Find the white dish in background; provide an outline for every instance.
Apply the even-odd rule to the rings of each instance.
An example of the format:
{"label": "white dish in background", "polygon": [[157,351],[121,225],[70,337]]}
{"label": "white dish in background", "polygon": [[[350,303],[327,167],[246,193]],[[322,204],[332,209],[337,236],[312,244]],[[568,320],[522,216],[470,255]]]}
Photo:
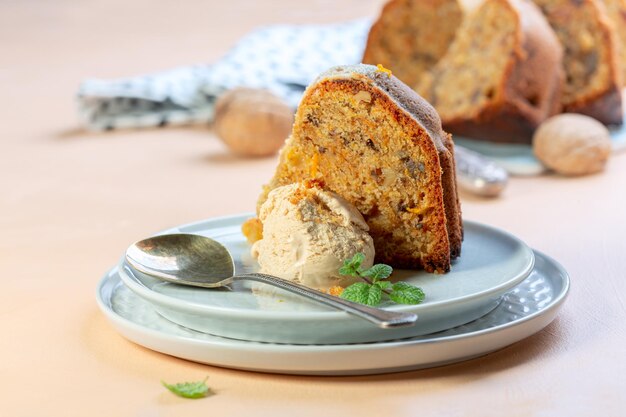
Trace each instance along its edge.
{"label": "white dish in background", "polygon": [[[466,138],[461,136],[454,135],[454,142],[469,149],[480,153],[496,162],[505,169],[512,175],[519,176],[535,176],[546,172],[546,168],[537,160],[533,153],[532,146],[528,144],[521,144],[499,143]],[[626,150],[626,124],[616,125],[608,126],[612,141],[613,153],[617,153]],[[623,118],[626,118],[626,110]]]}
{"label": "white dish in background", "polygon": [[223,338],[191,330],[170,322],[159,315],[153,305],[139,297],[122,284],[115,268],[102,279],[97,290],[98,305],[117,331],[129,340],[153,350],[185,359],[212,365],[237,369],[275,373],[314,375],[354,375],[377,374],[427,368],[457,362],[484,355],[507,346],[540,331],[554,319],[569,290],[569,276],[555,260],[535,251],[535,268],[528,277],[504,296],[499,306],[486,315],[468,324],[435,334],[395,341],[361,344],[335,345],[296,345],[249,342]]}
{"label": "white dish in background", "polygon": [[[142,298],[150,302],[161,315],[173,322],[198,331],[241,340],[298,344],[336,344],[374,342],[423,335],[455,327],[481,317],[496,307],[505,293],[525,279],[532,272],[534,257],[532,250],[514,236],[494,228],[473,222],[465,221],[465,236],[461,257],[454,262],[451,271],[444,275],[429,274],[423,271],[396,270],[393,276],[421,287],[426,295],[425,302],[419,305],[382,305],[389,310],[415,312],[419,318],[413,327],[382,329],[366,321],[267,285],[254,283],[238,283],[232,291],[200,289],[163,282],[120,265],[118,273],[125,285]],[[205,235],[222,242],[233,255],[237,273],[256,271],[258,264],[249,254],[250,248],[239,228],[250,214],[212,219],[168,230],[163,233],[183,232]]]}

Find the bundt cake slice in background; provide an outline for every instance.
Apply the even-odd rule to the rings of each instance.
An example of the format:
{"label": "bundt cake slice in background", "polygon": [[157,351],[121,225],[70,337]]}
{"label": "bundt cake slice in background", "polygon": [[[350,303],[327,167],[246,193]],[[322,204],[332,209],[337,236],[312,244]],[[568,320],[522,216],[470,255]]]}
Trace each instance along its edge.
{"label": "bundt cake slice in background", "polygon": [[562,65],[562,49],[554,33],[537,7],[528,0],[486,0],[472,13],[466,17],[447,53],[431,71],[424,76],[417,91],[436,108],[440,115],[445,129],[455,134],[499,142],[530,143],[535,129],[545,119],[559,110],[563,78]]}
{"label": "bundt cake slice in background", "polygon": [[626,84],[626,0],[604,0],[604,4],[606,9],[607,15],[612,24],[615,33],[618,46],[618,57],[619,65],[621,68],[621,77],[622,85]]}
{"label": "bundt cake slice in background", "polygon": [[384,7],[378,19],[372,27],[370,31],[363,59],[364,64],[380,64],[392,70],[394,75],[409,86],[414,88],[425,71],[434,66],[445,53],[453,39],[463,17],[463,10],[457,0],[391,0]]}
{"label": "bundt cake slice in background", "polygon": [[581,113],[592,117],[606,124],[622,124],[621,75],[618,62],[616,37],[602,5],[596,0],[534,0],[544,13],[564,48],[564,66],[566,77],[562,99],[563,111],[573,113]]}
{"label": "bundt cake slice in background", "polygon": [[412,90],[388,72],[367,64],[331,68],[307,88],[297,112],[292,133],[281,152],[279,164],[275,173],[259,200],[260,207],[270,190],[279,186],[310,179],[318,181],[353,204],[364,215],[374,242],[377,260],[397,267],[422,268],[430,272],[445,272],[449,270],[451,257],[458,256],[461,248],[462,228],[456,185],[453,146],[450,136],[443,131],[436,111]]}

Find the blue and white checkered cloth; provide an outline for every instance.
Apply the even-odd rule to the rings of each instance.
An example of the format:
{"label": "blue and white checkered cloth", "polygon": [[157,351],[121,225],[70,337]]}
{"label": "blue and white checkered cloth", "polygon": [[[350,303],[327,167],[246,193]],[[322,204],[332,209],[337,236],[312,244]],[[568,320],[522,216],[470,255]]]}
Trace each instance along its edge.
{"label": "blue and white checkered cloth", "polygon": [[196,123],[207,123],[212,120],[215,101],[224,91],[237,87],[264,88],[274,93],[295,108],[298,104],[305,88],[317,75],[331,66],[361,62],[368,33],[371,24],[371,20],[359,20],[345,23],[329,25],[279,25],[262,28],[246,36],[220,60],[214,64],[183,67],[160,73],[117,80],[89,79],[81,84],[78,93],[78,106],[80,118],[86,127],[93,130],[107,130],[121,128],[135,128]]}

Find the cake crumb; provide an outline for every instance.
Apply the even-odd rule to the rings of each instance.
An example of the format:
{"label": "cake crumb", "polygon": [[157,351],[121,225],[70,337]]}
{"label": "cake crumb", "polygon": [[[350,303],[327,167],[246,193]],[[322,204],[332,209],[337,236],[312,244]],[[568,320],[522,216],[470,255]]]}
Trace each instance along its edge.
{"label": "cake crumb", "polygon": [[331,295],[339,297],[343,293],[344,289],[343,287],[339,286],[334,286],[329,288],[328,293]]}
{"label": "cake crumb", "polygon": [[243,234],[246,238],[250,244],[252,244],[259,240],[263,239],[263,226],[261,222],[258,218],[250,218],[243,223],[241,228]]}
{"label": "cake crumb", "polygon": [[386,68],[381,64],[377,64],[377,68],[376,72],[382,72],[386,74],[390,79],[392,75],[392,71],[391,70]]}

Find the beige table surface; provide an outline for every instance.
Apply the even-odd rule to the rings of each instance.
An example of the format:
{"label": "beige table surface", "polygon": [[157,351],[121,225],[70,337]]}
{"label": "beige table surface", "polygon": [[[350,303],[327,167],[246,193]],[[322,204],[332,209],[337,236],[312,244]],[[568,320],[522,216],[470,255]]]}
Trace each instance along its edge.
{"label": "beige table surface", "polygon": [[[554,176],[512,180],[502,199],[486,201],[463,195],[463,216],[509,230],[561,262],[572,275],[572,291],[557,320],[533,337],[480,359],[435,369],[373,377],[300,377],[260,374],[206,366],[156,353],[127,341],[116,333],[95,305],[95,287],[105,271],[115,263],[128,243],[163,228],[209,217],[252,210],[261,184],[271,175],[276,159],[244,160],[231,156],[206,127],[156,129],[99,134],[86,132],[79,127],[72,97],[81,78],[131,75],[217,59],[241,36],[259,24],[281,23],[332,22],[377,13],[380,0],[257,1],[184,1],[60,0],[55,2],[6,0],[0,6],[0,304],[0,416],[253,416],[426,415],[449,416],[626,416],[626,220],[626,154],[613,157],[605,174],[571,180]],[[176,398],[161,387],[160,380],[177,381],[202,378],[207,374],[216,396],[195,401]]]}

